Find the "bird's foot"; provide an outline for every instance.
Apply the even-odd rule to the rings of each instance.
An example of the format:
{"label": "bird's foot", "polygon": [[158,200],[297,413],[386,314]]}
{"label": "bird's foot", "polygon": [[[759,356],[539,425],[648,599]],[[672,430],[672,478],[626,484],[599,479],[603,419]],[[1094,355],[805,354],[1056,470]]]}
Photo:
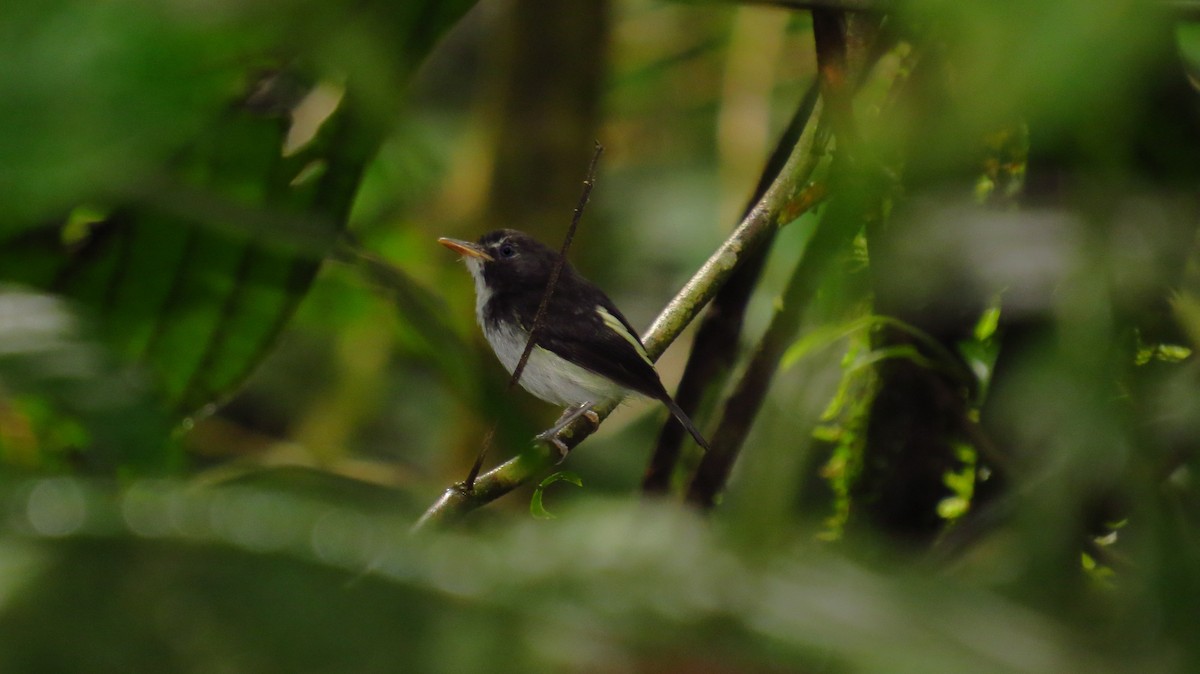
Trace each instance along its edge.
{"label": "bird's foot", "polygon": [[570,449],[563,440],[557,437],[560,432],[582,415],[586,418],[597,428],[601,419],[591,408],[592,403],[588,402],[567,408],[553,427],[535,436],[535,440],[550,444],[558,450],[560,456],[559,462],[565,459]]}
{"label": "bird's foot", "polygon": [[557,463],[561,463],[566,457],[569,452],[569,448],[563,440],[557,437],[558,432],[562,430],[562,426],[556,425],[556,426],[541,433],[535,436],[535,441],[544,442],[557,450],[559,457]]}

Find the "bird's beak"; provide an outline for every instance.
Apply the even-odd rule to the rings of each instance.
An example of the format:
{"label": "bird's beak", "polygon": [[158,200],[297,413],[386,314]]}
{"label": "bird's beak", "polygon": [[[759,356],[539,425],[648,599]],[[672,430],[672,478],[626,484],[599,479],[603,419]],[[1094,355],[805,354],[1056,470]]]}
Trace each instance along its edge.
{"label": "bird's beak", "polygon": [[438,239],[438,243],[449,249],[458,253],[464,256],[476,258],[488,261],[493,261],[493,258],[479,245],[471,242],[443,237]]}

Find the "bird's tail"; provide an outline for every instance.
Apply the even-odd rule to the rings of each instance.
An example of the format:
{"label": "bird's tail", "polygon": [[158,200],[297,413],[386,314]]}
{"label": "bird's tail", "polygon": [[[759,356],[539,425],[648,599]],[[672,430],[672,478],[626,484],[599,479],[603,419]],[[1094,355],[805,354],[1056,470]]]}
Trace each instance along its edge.
{"label": "bird's tail", "polygon": [[708,451],[710,448],[707,441],[688,416],[668,394],[662,400],[674,416],[702,448]]}

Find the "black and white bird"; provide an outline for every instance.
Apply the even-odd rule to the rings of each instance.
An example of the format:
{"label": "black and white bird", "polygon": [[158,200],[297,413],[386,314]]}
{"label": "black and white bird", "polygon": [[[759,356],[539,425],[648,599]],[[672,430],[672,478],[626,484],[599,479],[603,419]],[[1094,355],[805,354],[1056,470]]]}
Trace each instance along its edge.
{"label": "black and white bird", "polygon": [[[564,456],[567,448],[556,438],[557,432],[582,414],[597,422],[592,406],[621,400],[633,392],[662,401],[700,446],[708,449],[708,442],[665,389],[635,330],[606,294],[564,261],[561,273],[536,334],[536,341],[519,381],[522,387],[540,399],[568,408],[553,428],[537,437],[553,443]],[[476,243],[441,237],[438,243],[461,254],[475,282],[477,319],[489,344],[510,375],[515,368],[525,347],[537,311],[560,253],[519,231],[504,229],[485,234]]]}

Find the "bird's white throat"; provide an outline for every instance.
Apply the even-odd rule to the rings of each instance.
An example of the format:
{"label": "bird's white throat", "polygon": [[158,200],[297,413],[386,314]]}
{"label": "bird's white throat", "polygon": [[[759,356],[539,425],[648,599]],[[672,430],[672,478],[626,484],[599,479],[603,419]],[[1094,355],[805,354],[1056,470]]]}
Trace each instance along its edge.
{"label": "bird's white throat", "polygon": [[485,324],[484,315],[484,309],[492,294],[491,290],[487,285],[483,277],[482,261],[476,258],[470,257],[465,257],[464,261],[474,281],[476,302],[476,316],[479,324],[482,328]]}

